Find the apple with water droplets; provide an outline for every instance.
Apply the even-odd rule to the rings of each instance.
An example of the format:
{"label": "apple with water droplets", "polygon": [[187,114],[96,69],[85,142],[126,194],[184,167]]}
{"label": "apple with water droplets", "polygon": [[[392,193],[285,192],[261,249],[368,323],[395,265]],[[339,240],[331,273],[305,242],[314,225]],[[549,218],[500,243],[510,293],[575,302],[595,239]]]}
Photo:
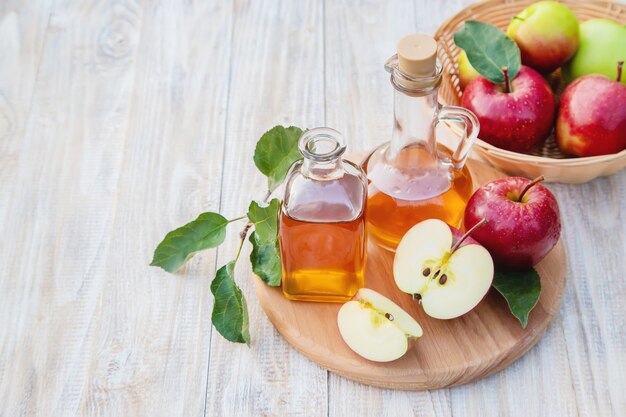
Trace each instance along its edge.
{"label": "apple with water droplets", "polygon": [[494,272],[494,264],[489,251],[468,236],[485,225],[483,221],[464,234],[439,219],[430,219],[421,222],[414,226],[404,235],[397,248],[394,259],[393,272],[395,281],[400,290],[412,295],[416,300],[420,301],[425,313],[432,317],[440,319],[452,319],[467,313],[479,304],[491,286]]}
{"label": "apple with water droplets", "polygon": [[480,122],[480,139],[502,149],[518,152],[527,152],[542,143],[547,137],[552,129],[555,113],[555,97],[546,80],[537,72],[529,67],[522,65],[517,75],[509,82],[507,69],[503,67],[505,81],[502,85],[494,83],[481,76],[470,82],[465,89],[462,98],[462,105],[475,113]]}
{"label": "apple with water droplets", "polygon": [[577,79],[566,88],[561,96],[559,111],[556,127],[557,141],[560,149],[569,154],[583,157],[612,154],[620,152],[626,148],[626,85],[620,83],[622,77],[626,79],[626,75],[622,75],[624,62],[620,61],[617,65],[617,80],[612,80],[603,75],[596,74],[586,75]]}
{"label": "apple with water droplets", "polygon": [[386,362],[396,360],[405,354],[409,348],[409,342],[422,336],[423,332],[416,320],[391,300],[373,290],[366,288],[360,288],[354,297],[340,308],[337,321],[340,334],[348,346],[356,353],[368,360],[379,362]]}
{"label": "apple with water droplets", "polygon": [[535,265],[549,253],[559,240],[561,228],[559,209],[556,197],[545,187],[539,183],[544,177],[539,177],[532,181],[522,177],[508,177],[491,181],[476,190],[468,202],[465,210],[464,221],[465,227],[471,227],[486,219],[486,224],[476,230],[472,236],[491,253],[497,266],[509,269],[526,269]]}

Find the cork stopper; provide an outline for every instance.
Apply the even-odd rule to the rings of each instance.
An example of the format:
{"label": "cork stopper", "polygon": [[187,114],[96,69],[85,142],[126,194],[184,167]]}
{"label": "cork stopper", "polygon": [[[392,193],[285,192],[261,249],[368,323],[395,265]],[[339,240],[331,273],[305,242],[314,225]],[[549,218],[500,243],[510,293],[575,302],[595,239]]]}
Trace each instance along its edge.
{"label": "cork stopper", "polygon": [[404,37],[397,43],[397,53],[400,71],[413,77],[426,77],[434,75],[436,68],[437,49],[438,45],[432,36],[424,34],[412,34]]}

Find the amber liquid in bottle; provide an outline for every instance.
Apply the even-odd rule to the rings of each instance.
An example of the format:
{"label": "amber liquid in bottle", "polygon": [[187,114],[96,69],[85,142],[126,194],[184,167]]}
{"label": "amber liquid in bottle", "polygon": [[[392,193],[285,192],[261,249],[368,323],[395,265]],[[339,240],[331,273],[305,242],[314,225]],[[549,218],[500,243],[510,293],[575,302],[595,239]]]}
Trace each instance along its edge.
{"label": "amber liquid in bottle", "polygon": [[[283,283],[283,291],[287,299],[324,302],[333,301],[348,301],[364,284],[364,271],[366,255],[365,225],[362,212],[359,217],[351,221],[326,223],[299,221],[281,212],[280,221],[280,230]],[[333,217],[333,211],[346,210],[330,205],[322,208],[329,217]]]}
{"label": "amber liquid in bottle", "polygon": [[299,149],[304,159],[293,164],[287,177],[279,224],[283,292],[286,298],[293,300],[324,302],[343,302],[349,300],[364,284],[364,270],[366,259],[366,233],[364,214],[366,205],[367,179],[360,167],[341,158],[345,150],[345,143],[341,134],[331,128],[316,128],[304,132],[299,141]]}
{"label": "amber liquid in bottle", "polygon": [[[454,226],[459,226],[467,203],[472,193],[472,179],[465,162],[479,129],[478,118],[470,111],[458,106],[441,106],[438,101],[438,90],[443,74],[443,66],[436,61],[437,43],[426,35],[416,34],[402,38],[398,44],[398,53],[387,61],[385,68],[391,75],[391,83],[394,89],[394,119],[391,141],[376,148],[363,164],[368,180],[368,194],[366,202],[366,217],[368,233],[374,243],[390,251],[395,251],[401,239],[411,227],[424,220],[435,218]],[[463,131],[455,151],[450,150],[438,141],[436,127],[440,122],[459,123],[463,125]]]}
{"label": "amber liquid in bottle", "polygon": [[[412,226],[426,219],[436,218],[456,227],[460,226],[464,210],[472,193],[472,181],[468,168],[464,167],[460,172],[456,172],[448,190],[441,194],[430,198],[414,200],[395,198],[383,192],[370,182],[368,189],[367,208],[368,232],[375,243],[389,250],[395,250],[401,239]],[[398,159],[398,163],[420,159],[418,153],[427,151],[419,148],[409,148],[404,150],[402,155]],[[420,179],[421,185],[428,187],[427,179]],[[451,152],[440,145],[440,152]]]}

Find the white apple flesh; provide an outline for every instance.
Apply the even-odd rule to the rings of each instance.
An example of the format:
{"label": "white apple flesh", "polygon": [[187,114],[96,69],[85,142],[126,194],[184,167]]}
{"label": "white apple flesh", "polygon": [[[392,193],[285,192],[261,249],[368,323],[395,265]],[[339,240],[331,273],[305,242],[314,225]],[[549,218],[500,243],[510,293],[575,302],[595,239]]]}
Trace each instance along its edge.
{"label": "white apple flesh", "polygon": [[494,266],[491,256],[485,248],[477,244],[469,243],[453,249],[454,241],[450,226],[440,220],[430,218],[412,227],[401,240],[396,251],[393,268],[394,276],[397,286],[404,292],[411,294],[420,301],[425,311],[429,316],[440,319],[450,319],[458,317],[468,312],[478,304],[489,290],[493,280]]}
{"label": "white apple flesh", "polygon": [[361,287],[351,301],[344,304],[338,312],[338,325],[341,336],[349,347],[356,353],[368,360],[379,362],[386,362],[396,360],[405,354],[409,347],[409,339],[421,337],[423,333],[421,327],[413,318],[394,302],[373,290]]}

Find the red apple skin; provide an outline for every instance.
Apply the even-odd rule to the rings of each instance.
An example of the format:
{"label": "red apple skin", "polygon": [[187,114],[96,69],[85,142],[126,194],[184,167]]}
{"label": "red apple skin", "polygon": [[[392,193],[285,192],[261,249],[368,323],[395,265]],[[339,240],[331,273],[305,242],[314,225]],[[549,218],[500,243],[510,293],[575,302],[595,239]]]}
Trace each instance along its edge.
{"label": "red apple skin", "polygon": [[552,129],[555,113],[555,98],[548,83],[539,73],[527,66],[522,66],[518,74],[511,82],[512,92],[504,93],[502,85],[493,83],[481,76],[470,82],[464,91],[462,98],[462,105],[475,113],[479,120],[481,127],[479,136],[483,140],[497,147],[516,152],[527,152],[544,141]]}
{"label": "red apple skin", "polygon": [[[448,225],[451,230],[453,238],[452,246],[453,245],[454,246],[458,240],[459,240],[463,237],[465,233],[458,229],[452,226]],[[470,235],[463,241],[459,247],[459,248],[467,245],[472,244],[480,245],[481,244],[477,241]]]}
{"label": "red apple skin", "polygon": [[520,203],[516,201],[524,188],[531,180],[518,177],[509,177],[492,181],[479,188],[471,197],[466,207],[464,221],[465,227],[468,229],[483,219],[487,218],[487,223],[473,231],[472,237],[489,251],[496,265],[503,268],[516,270],[527,269],[535,265],[545,257],[559,240],[561,229],[560,215],[557,200],[547,188],[540,184],[536,184],[529,189]]}
{"label": "red apple skin", "polygon": [[562,94],[556,126],[557,142],[561,150],[569,154],[577,156],[593,156],[617,153],[626,149],[626,86],[601,75],[592,74],[578,78],[568,86]]}
{"label": "red apple skin", "polygon": [[575,53],[578,47],[578,38],[570,38],[563,34],[559,39],[553,42],[542,39],[537,36],[531,39],[529,37],[527,44],[519,39],[515,39],[520,49],[522,62],[527,65],[545,74],[551,73],[571,58]]}

